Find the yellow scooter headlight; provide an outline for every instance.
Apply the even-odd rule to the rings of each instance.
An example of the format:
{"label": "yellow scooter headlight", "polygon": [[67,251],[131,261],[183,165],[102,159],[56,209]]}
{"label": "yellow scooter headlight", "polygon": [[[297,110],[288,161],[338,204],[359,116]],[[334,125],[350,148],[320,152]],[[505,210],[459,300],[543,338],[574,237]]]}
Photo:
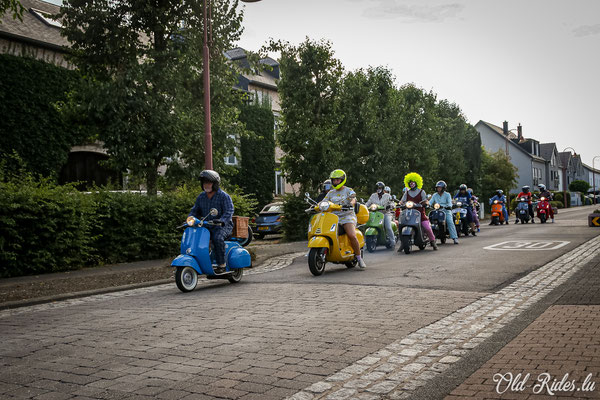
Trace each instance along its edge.
{"label": "yellow scooter headlight", "polygon": [[322,201],[324,202],[319,203],[319,209],[322,211],[327,211],[330,207],[330,203],[326,201]]}
{"label": "yellow scooter headlight", "polygon": [[192,216],[188,216],[186,220],[187,225],[191,227],[192,226],[194,225],[196,218]]}
{"label": "yellow scooter headlight", "polygon": [[414,202],[410,201],[406,202],[406,207],[409,208],[413,208],[414,206]]}

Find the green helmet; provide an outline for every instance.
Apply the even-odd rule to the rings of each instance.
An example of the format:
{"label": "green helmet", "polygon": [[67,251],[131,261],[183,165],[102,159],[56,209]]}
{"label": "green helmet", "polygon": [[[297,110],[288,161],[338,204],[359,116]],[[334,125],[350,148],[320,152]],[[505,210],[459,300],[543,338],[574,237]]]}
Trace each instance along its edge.
{"label": "green helmet", "polygon": [[333,182],[333,179],[342,179],[342,182],[336,186],[332,185],[335,190],[340,189],[346,182],[346,174],[343,170],[339,169],[335,169],[337,170],[332,171],[330,175],[330,178]]}

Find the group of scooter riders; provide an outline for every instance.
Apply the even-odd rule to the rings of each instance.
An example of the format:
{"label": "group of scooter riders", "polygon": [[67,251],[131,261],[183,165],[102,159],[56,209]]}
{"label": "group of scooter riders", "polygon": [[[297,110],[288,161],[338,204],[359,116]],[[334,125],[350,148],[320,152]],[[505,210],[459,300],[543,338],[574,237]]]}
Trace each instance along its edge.
{"label": "group of scooter riders", "polygon": [[[399,201],[399,208],[410,208],[412,213],[419,212],[420,218],[415,219],[420,222],[419,228],[424,239],[418,246],[423,249],[429,241],[434,250],[438,249],[435,236],[425,211],[425,206],[429,206],[443,212],[448,233],[454,244],[458,244],[458,236],[452,211],[453,206],[458,205],[462,208],[461,218],[465,219],[472,235],[479,231],[479,222],[476,208],[478,201],[472,190],[464,184],[460,185],[457,193],[453,197],[447,190],[447,185],[442,179],[435,184],[435,193],[429,197],[423,189],[423,179],[419,174],[412,172],[404,177],[405,188],[402,197]],[[344,254],[339,254],[340,261],[350,267],[356,265],[360,268],[366,267],[361,251],[364,241],[362,234],[359,234],[362,244],[357,236],[357,213],[360,209],[354,190],[346,186],[347,176],[343,170],[337,169],[331,172],[329,179],[322,184],[321,192],[314,203],[317,212],[320,204],[332,204],[330,212],[336,215],[339,223],[331,227],[331,231],[339,229],[338,234],[346,234],[348,248]],[[220,178],[217,172],[210,170],[201,172],[200,179],[204,190],[198,197],[194,206],[190,212],[190,216],[197,217],[206,216],[203,220],[215,220],[220,223],[210,227],[210,236],[213,243],[216,266],[214,274],[226,274],[225,257],[225,240],[231,233],[232,226],[233,204],[230,196],[219,188]],[[369,207],[375,205],[384,212],[383,226],[388,240],[395,240],[394,228],[399,223],[393,219],[397,199],[392,195],[389,187],[382,182],[376,182],[375,190],[364,206]],[[506,207],[506,196],[499,189],[489,202],[502,205],[503,221],[508,222],[508,213]],[[518,196],[521,201],[528,201],[529,213],[533,219],[532,193],[526,185]],[[320,260],[323,265],[329,258],[326,251],[315,253],[315,260]],[[543,185],[539,185],[542,198],[551,199],[551,194]],[[551,206],[548,214],[554,223],[554,217]],[[211,217],[209,212],[216,208],[215,216]],[[355,258],[348,262],[348,256]],[[309,247],[311,247],[309,228]],[[389,248],[395,247],[393,241]],[[316,272],[323,272],[316,267]]]}
{"label": "group of scooter riders", "polygon": [[[518,201],[527,204],[527,213],[532,223],[535,223],[535,217],[533,204],[534,196],[528,185],[522,187],[521,191],[517,196]],[[506,205],[507,199],[502,190],[498,189],[493,197],[489,199],[489,204],[500,204],[502,207],[502,216],[500,224],[502,223],[509,224],[509,217]],[[538,185],[540,192],[538,198],[549,203],[552,199],[552,194],[543,183]],[[548,204],[547,209],[548,217],[550,217],[553,224],[555,221],[553,208]],[[519,223],[520,219],[518,213],[515,213],[515,224]],[[493,219],[490,225],[495,223]]]}
{"label": "group of scooter riders", "polygon": [[[438,249],[435,236],[423,206],[429,205],[443,211],[448,229],[448,232],[455,245],[459,243],[452,212],[453,198],[447,190],[447,184],[443,181],[437,181],[436,186],[436,192],[430,197],[423,189],[423,178],[418,174],[413,172],[406,175],[404,179],[405,187],[402,197],[399,201],[398,207],[402,207],[408,204],[414,204],[420,215],[421,228],[429,240],[429,242],[434,250]],[[346,174],[343,170],[337,169],[332,172],[327,180],[321,185],[321,192],[317,198],[315,203],[327,202],[346,207],[342,210],[332,212],[337,215],[346,235],[347,235],[358,264],[361,269],[366,267],[364,260],[360,254],[360,247],[356,232],[356,193],[350,188],[345,185],[347,178]],[[376,182],[375,191],[364,204],[368,209],[373,205],[380,206],[384,215],[383,223],[387,238],[394,238],[393,224],[398,224],[394,219],[394,214],[396,198],[392,197],[390,188],[382,182]],[[455,202],[463,203],[467,211],[466,220],[471,228],[474,237],[479,229],[479,222],[476,210],[477,198],[473,195],[472,190],[463,184],[454,197]]]}

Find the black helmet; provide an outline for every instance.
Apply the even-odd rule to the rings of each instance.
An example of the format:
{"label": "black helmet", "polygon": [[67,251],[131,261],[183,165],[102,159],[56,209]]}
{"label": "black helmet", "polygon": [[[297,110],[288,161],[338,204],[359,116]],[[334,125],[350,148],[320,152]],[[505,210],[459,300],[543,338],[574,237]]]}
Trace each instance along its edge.
{"label": "black helmet", "polygon": [[522,191],[525,193],[528,193],[530,191],[530,187],[527,185],[526,185],[522,187]]}
{"label": "black helmet", "polygon": [[466,191],[467,190],[467,186],[466,184],[462,184],[459,186],[459,190],[464,190]]}
{"label": "black helmet", "polygon": [[216,171],[212,170],[203,170],[200,174],[200,179],[202,186],[206,180],[206,182],[212,182],[213,184],[213,189],[215,192],[218,191],[220,183],[220,177],[218,173]]}
{"label": "black helmet", "polygon": [[441,187],[443,190],[444,191],[446,190],[447,186],[446,182],[442,180],[441,180],[437,182],[435,186],[436,188]]}
{"label": "black helmet", "polygon": [[503,190],[499,189],[496,191],[496,193],[498,196],[502,196],[503,194]]}
{"label": "black helmet", "polygon": [[331,190],[332,186],[332,183],[330,179],[326,179],[322,184],[322,191],[327,191]]}
{"label": "black helmet", "polygon": [[381,189],[381,191],[383,191],[385,186],[386,185],[382,182],[380,181],[376,183],[376,192]]}

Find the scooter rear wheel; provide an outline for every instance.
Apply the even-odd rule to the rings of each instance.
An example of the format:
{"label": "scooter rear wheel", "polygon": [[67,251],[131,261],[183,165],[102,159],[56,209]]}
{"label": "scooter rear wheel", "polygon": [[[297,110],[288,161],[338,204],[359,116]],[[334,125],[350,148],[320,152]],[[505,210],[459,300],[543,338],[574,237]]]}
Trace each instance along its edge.
{"label": "scooter rear wheel", "polygon": [[198,275],[196,271],[191,267],[187,266],[177,268],[175,276],[176,286],[183,292],[189,292],[195,289],[197,285],[198,279]]}
{"label": "scooter rear wheel", "polygon": [[228,279],[230,283],[237,283],[241,281],[243,276],[243,268],[238,268],[240,269],[233,269],[233,272],[226,278]]}
{"label": "scooter rear wheel", "polygon": [[319,276],[323,274],[325,267],[326,262],[325,259],[325,248],[311,248],[308,257],[309,271],[315,276]]}
{"label": "scooter rear wheel", "polygon": [[545,214],[541,214],[540,217],[540,221],[541,223],[545,223],[546,221],[546,216]]}

